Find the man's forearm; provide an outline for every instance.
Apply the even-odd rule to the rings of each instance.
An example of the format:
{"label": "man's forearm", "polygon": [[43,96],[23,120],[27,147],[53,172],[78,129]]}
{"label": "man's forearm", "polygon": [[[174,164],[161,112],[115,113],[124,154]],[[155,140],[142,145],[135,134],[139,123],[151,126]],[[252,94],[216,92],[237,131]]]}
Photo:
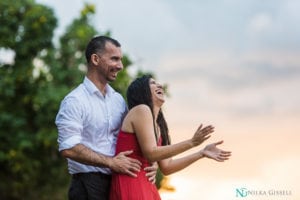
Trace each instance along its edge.
{"label": "man's forearm", "polygon": [[100,167],[109,167],[112,159],[110,158],[112,157],[105,156],[96,152],[85,146],[81,144],[78,144],[73,147],[69,149],[62,150],[61,153],[63,157],[68,158],[73,160],[84,164],[89,165]]}

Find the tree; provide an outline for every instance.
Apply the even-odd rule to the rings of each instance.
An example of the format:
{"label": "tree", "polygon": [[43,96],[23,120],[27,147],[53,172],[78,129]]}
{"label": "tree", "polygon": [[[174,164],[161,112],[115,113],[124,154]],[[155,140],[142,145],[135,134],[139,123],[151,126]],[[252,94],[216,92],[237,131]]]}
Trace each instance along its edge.
{"label": "tree", "polygon": [[[0,68],[0,108],[1,112],[0,119],[0,164],[1,168],[0,173],[0,199],[14,199],[25,198],[26,196],[35,197],[33,193],[42,185],[49,180],[47,178],[47,173],[53,174],[53,168],[49,172],[47,165],[51,162],[55,163],[59,161],[56,153],[51,146],[54,138],[52,125],[48,125],[49,121],[46,123],[39,123],[45,120],[44,114],[40,111],[45,108],[39,104],[39,90],[41,86],[46,84],[46,80],[43,75],[37,77],[33,76],[35,69],[35,59],[41,51],[52,48],[52,43],[53,31],[57,22],[52,10],[31,0],[23,0],[10,1],[4,0],[0,2],[0,20],[1,26],[0,33],[1,37],[0,42],[0,47],[13,50],[15,54],[15,60],[11,63],[1,63]],[[47,134],[47,139],[42,136]],[[41,176],[44,172],[45,176]]]}
{"label": "tree", "polygon": [[[82,82],[86,67],[84,55],[85,46],[92,37],[99,34],[90,22],[95,12],[94,5],[86,4],[78,17],[66,28],[66,32],[59,38],[58,46],[53,45],[53,33],[57,24],[57,20],[51,8],[37,3],[33,0],[0,0],[0,50],[13,52],[15,58],[10,62],[0,62],[0,170],[0,199],[65,199],[65,195],[69,181],[65,160],[60,156],[57,150],[57,131],[54,121],[61,100],[70,90]],[[124,70],[118,74],[118,79],[111,85],[124,96],[127,86],[132,79],[127,70],[131,63],[130,57],[124,55],[123,62]],[[163,176],[159,172],[157,180],[161,180]],[[110,32],[105,32],[101,34],[110,36]],[[138,76],[144,73],[139,71]]]}
{"label": "tree", "polygon": [[[95,12],[95,6],[86,4],[79,17],[75,19],[67,28],[65,34],[60,37],[58,48],[53,45],[53,32],[56,27],[57,21],[52,9],[37,3],[33,0],[1,0],[0,5],[0,22],[1,26],[0,33],[0,49],[13,51],[15,56],[11,63],[0,63],[0,150],[0,199],[65,199],[60,190],[65,193],[66,188],[62,187],[67,185],[69,180],[67,173],[65,160],[59,154],[57,150],[57,132],[54,121],[60,102],[67,93],[83,79],[85,68],[84,49],[89,39],[98,33],[89,21]],[[131,78],[126,69],[132,63],[128,57],[124,55],[124,69],[113,86],[123,94]],[[107,31],[104,35],[110,35]]]}

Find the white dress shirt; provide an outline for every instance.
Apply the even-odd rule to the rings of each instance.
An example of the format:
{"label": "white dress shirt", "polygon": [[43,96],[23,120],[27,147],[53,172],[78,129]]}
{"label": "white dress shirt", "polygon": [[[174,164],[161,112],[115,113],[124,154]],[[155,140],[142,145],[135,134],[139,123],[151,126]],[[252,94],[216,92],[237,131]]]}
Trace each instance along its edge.
{"label": "white dress shirt", "polygon": [[[66,96],[62,102],[55,121],[58,129],[58,137],[59,151],[71,148],[77,144],[82,144],[90,148],[96,152],[98,152],[107,156],[114,156],[115,152],[116,139],[124,117],[127,112],[127,106],[122,96],[114,90],[111,86],[107,85],[106,90],[106,95],[104,96],[90,80],[86,76],[82,84],[81,84]],[[68,168],[70,174],[89,172],[100,172],[108,174],[111,173],[110,169],[91,166],[82,164],[78,162],[68,159]]]}

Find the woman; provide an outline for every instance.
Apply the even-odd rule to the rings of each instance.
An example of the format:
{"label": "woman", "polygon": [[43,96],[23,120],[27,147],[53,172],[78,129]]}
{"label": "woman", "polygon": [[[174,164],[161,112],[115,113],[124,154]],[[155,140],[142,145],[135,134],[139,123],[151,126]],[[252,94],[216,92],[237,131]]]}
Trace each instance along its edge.
{"label": "woman", "polygon": [[[171,157],[197,146],[209,138],[211,133],[214,131],[214,127],[210,126],[203,127],[201,124],[192,138],[176,144],[170,145],[170,139],[168,133],[168,127],[163,115],[161,108],[165,100],[162,86],[149,76],[144,76],[132,82],[127,91],[127,98],[129,111],[124,120],[119,134],[116,149],[116,153],[127,150],[131,150],[135,151],[130,156],[141,161],[143,165],[141,169],[149,165],[153,162],[158,162],[160,170],[164,175],[168,175],[183,169],[201,158],[205,157],[213,159],[221,162],[228,159],[231,153],[217,148],[216,146],[222,143],[222,141],[208,145],[203,150],[175,160]],[[136,178],[120,174],[113,174],[110,196],[110,200],[157,200],[161,198],[155,185],[148,180],[145,175],[146,172],[142,170],[138,173]]]}

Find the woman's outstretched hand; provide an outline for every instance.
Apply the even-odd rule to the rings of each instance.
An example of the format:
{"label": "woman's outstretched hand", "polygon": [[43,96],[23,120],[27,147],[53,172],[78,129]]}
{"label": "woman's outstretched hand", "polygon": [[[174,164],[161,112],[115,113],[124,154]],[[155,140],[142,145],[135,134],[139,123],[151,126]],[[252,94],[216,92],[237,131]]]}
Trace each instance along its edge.
{"label": "woman's outstretched hand", "polygon": [[201,124],[198,128],[194,135],[192,139],[192,143],[194,146],[198,146],[199,145],[209,138],[211,133],[214,131],[214,127],[210,125],[203,128],[202,129],[203,125]]}
{"label": "woman's outstretched hand", "polygon": [[217,148],[217,145],[219,145],[223,143],[223,141],[218,141],[220,142],[213,143],[206,146],[201,152],[203,155],[204,156],[208,158],[213,159],[219,162],[224,162],[222,161],[228,160],[231,155],[231,152],[229,151],[225,151],[221,149]]}

